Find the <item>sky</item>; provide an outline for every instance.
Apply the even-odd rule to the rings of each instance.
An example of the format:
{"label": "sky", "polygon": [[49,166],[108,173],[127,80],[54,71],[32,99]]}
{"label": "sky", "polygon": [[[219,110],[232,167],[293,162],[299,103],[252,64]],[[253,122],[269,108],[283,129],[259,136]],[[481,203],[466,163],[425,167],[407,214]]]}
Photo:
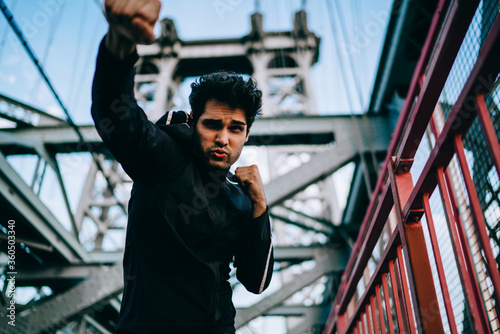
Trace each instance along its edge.
{"label": "sky", "polygon": [[[294,12],[303,8],[308,12],[309,29],[321,37],[319,62],[313,66],[311,74],[318,112],[322,114],[340,114],[358,113],[364,110],[368,103],[390,12],[392,0],[360,0],[352,1],[326,0],[308,1],[290,0],[256,1],[230,0],[193,0],[177,1],[170,0],[162,2],[160,18],[169,17],[174,20],[180,39],[185,40],[242,37],[250,32],[250,15],[255,12],[257,5],[264,18],[264,31],[283,31],[292,29]],[[4,0],[41,63],[53,85],[76,124],[90,124],[90,90],[98,44],[106,32],[107,24],[101,10],[101,0]],[[2,15],[0,19],[0,93],[64,118],[61,109]]]}

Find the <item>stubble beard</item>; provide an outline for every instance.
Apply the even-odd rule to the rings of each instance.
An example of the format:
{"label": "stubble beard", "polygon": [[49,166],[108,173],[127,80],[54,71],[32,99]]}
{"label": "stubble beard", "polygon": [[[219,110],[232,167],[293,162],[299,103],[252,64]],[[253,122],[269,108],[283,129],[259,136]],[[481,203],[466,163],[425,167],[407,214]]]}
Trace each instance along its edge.
{"label": "stubble beard", "polygon": [[[205,151],[201,144],[201,140],[195,130],[193,136],[194,145],[195,149],[195,156],[197,160],[201,163],[201,165],[209,170],[216,171],[228,172],[232,164],[231,162],[230,164],[231,156],[229,152],[225,159],[219,160],[214,160],[218,162],[224,163],[225,167],[223,167],[219,164],[212,164],[213,159],[210,155],[211,150],[217,149],[220,147],[215,147],[209,148]],[[227,159],[227,162],[224,161]]]}

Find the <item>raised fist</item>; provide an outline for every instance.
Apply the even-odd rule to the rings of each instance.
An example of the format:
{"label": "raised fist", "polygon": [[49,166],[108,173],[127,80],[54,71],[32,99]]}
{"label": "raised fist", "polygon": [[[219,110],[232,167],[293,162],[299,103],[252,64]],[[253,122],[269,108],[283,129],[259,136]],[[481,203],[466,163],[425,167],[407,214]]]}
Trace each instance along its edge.
{"label": "raised fist", "polygon": [[154,25],[158,19],[161,6],[160,0],[105,0],[106,17],[110,26],[110,32],[126,38],[130,42],[134,44],[152,44],[155,40],[155,36],[153,32]]}

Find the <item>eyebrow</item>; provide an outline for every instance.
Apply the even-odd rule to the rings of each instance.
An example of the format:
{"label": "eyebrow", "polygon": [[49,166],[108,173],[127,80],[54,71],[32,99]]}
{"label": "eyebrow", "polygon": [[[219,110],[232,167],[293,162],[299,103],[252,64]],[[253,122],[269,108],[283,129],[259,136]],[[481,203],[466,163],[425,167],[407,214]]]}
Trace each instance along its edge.
{"label": "eyebrow", "polygon": [[[205,119],[201,121],[205,123],[222,123],[222,120],[218,119]],[[232,120],[231,123],[231,125],[241,125],[243,126],[248,125],[245,122],[237,120]]]}
{"label": "eyebrow", "polygon": [[245,126],[246,124],[246,123],[241,121],[235,120],[234,120],[230,123],[233,124],[241,125]]}

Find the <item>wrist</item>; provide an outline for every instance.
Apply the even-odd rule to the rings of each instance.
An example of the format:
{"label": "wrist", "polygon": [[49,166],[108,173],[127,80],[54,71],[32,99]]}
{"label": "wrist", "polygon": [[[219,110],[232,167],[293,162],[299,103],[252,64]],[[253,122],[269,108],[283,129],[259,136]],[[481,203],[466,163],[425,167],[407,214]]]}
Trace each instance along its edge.
{"label": "wrist", "polygon": [[267,203],[253,203],[253,218],[255,218],[259,217],[266,212],[267,208]]}
{"label": "wrist", "polygon": [[110,27],[107,34],[105,38],[105,45],[108,50],[115,56],[120,60],[124,60],[128,56],[135,52],[136,48],[136,43],[127,38],[121,34],[114,28]]}

